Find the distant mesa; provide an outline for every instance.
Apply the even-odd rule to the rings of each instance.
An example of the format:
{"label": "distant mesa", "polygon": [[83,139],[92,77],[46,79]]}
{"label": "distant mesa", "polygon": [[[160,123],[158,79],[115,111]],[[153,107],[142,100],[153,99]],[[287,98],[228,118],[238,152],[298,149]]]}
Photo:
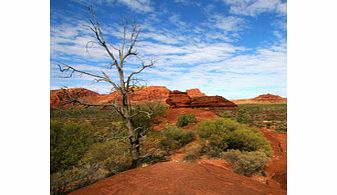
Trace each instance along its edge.
{"label": "distant mesa", "polygon": [[282,98],[282,97],[277,95],[273,95],[269,93],[265,94],[263,94],[258,96],[252,99],[254,100],[262,102],[276,102],[285,101],[286,99],[287,98]]}
{"label": "distant mesa", "polygon": [[268,94],[263,94],[258,96],[254,98],[248,99],[244,99],[232,100],[234,103],[239,104],[251,104],[268,103],[287,103],[287,98],[284,98],[280,96],[267,93]]}
{"label": "distant mesa", "polygon": [[[143,87],[133,88],[133,93],[130,94],[129,97],[132,103],[136,104],[146,102],[158,102],[167,103],[170,107],[174,108],[187,107],[236,107],[236,104],[220,96],[207,96],[198,89],[197,88],[191,89],[186,90],[186,92],[182,92],[177,90],[171,91],[167,87],[163,86],[149,86]],[[101,105],[108,104],[122,101],[117,91],[109,94],[101,94],[82,88],[72,88],[68,89],[51,90],[50,97],[50,104],[51,108],[66,108],[79,107],[81,106],[78,102],[73,100],[79,100],[87,104],[96,105]]]}

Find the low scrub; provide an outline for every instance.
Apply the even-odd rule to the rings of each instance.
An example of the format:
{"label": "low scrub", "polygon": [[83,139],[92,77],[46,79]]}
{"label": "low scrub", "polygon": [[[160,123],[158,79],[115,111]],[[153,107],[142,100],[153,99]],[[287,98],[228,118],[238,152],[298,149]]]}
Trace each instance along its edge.
{"label": "low scrub", "polygon": [[66,123],[51,121],[50,137],[51,167],[51,173],[67,169],[77,164],[78,162],[83,156],[94,142],[94,133],[91,125],[87,123],[83,123],[67,122]]}
{"label": "low scrub", "polygon": [[182,127],[187,125],[191,123],[195,123],[196,122],[196,118],[194,114],[182,114],[184,115],[180,115],[176,124],[177,127]]}
{"label": "low scrub", "polygon": [[246,124],[250,124],[252,121],[251,117],[247,111],[243,109],[240,109],[236,115],[236,119],[239,123]]}
{"label": "low scrub", "polygon": [[179,148],[183,146],[192,141],[195,137],[195,136],[194,132],[188,131],[183,131],[181,128],[173,127],[174,126],[164,129],[162,132],[164,139],[160,141],[160,147],[165,150],[168,151],[174,150]]}
{"label": "low scrub", "polygon": [[232,165],[233,168],[236,173],[241,174],[246,176],[250,176],[254,174],[263,174],[264,167],[267,160],[268,159],[265,153],[259,151],[247,152],[242,152],[238,150],[230,150],[228,151],[223,153],[222,156],[224,159],[229,160]]}
{"label": "low scrub", "polygon": [[197,132],[200,138],[202,146],[202,152],[212,157],[220,157],[221,153],[230,149],[236,149],[242,151],[260,151],[264,153],[268,156],[270,156],[272,151],[271,146],[263,135],[256,129],[243,124],[241,124],[234,120],[221,118],[211,121],[207,121],[200,123],[196,126]]}
{"label": "low scrub", "polygon": [[188,151],[186,155],[183,158],[183,160],[193,162],[195,162],[199,157],[200,159],[201,153],[200,147],[196,147],[198,148],[193,148],[192,150]]}

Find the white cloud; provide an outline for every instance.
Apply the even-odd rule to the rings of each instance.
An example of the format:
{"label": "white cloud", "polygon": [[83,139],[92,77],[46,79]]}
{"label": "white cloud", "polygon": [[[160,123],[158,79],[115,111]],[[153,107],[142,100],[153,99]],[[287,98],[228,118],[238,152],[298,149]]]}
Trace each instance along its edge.
{"label": "white cloud", "polygon": [[230,5],[230,12],[234,14],[249,16],[255,16],[264,12],[275,12],[282,15],[286,14],[287,10],[287,3],[284,3],[280,0],[223,0],[226,4]]}
{"label": "white cloud", "polygon": [[242,29],[244,25],[244,20],[241,18],[233,16],[229,16],[227,17],[220,15],[215,15],[211,16],[210,20],[215,22],[215,27],[216,27],[224,31],[225,32],[233,32],[238,31]]}
{"label": "white cloud", "polygon": [[137,12],[150,12],[154,11],[154,9],[151,5],[151,0],[118,0],[116,1],[124,5]]}

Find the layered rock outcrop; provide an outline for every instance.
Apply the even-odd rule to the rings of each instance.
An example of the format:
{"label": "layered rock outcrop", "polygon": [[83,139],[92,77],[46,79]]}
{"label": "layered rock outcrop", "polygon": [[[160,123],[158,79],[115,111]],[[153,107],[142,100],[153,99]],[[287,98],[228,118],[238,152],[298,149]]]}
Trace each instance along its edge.
{"label": "layered rock outcrop", "polygon": [[198,97],[192,98],[191,107],[237,107],[237,105],[221,96],[204,96],[202,97]]}
{"label": "layered rock outcrop", "polygon": [[[167,88],[163,86],[148,86],[150,87],[134,88],[129,95],[130,101],[135,104],[139,103],[150,102],[158,102],[167,103],[170,107],[175,108],[203,107],[236,107],[235,104],[220,96],[207,96],[198,89],[197,88],[188,90],[186,92],[176,91],[178,90],[171,91]],[[50,104],[51,108],[68,108],[75,107],[81,105],[75,100],[78,100],[82,103],[93,105],[104,105],[116,102],[120,102],[121,98],[118,92],[114,92],[109,94],[101,94],[82,88],[75,88],[69,89],[52,90],[50,96]]]}
{"label": "layered rock outcrop", "polygon": [[168,97],[166,101],[167,104],[174,108],[185,107],[190,107],[191,105],[191,100],[190,96],[187,95],[187,92],[182,92],[177,90],[173,90],[175,91],[170,92]]}
{"label": "layered rock outcrop", "polygon": [[221,96],[204,96],[191,98],[188,94],[187,92],[182,92],[177,90],[175,91],[170,92],[169,97],[166,101],[166,103],[170,105],[171,108],[190,107],[194,108],[209,107],[237,107],[237,105]]}

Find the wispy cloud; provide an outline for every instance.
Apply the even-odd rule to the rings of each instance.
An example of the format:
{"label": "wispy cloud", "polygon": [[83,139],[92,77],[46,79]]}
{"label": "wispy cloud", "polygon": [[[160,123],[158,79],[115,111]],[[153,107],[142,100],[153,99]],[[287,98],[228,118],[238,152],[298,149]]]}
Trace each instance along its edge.
{"label": "wispy cloud", "polygon": [[116,1],[128,7],[134,11],[139,12],[150,12],[154,11],[153,7],[151,5],[151,0],[118,0]]}
{"label": "wispy cloud", "polygon": [[226,4],[230,5],[230,12],[234,14],[249,16],[255,16],[264,12],[275,12],[282,15],[286,14],[287,10],[287,4],[286,2],[282,2],[282,0],[223,0]]}

